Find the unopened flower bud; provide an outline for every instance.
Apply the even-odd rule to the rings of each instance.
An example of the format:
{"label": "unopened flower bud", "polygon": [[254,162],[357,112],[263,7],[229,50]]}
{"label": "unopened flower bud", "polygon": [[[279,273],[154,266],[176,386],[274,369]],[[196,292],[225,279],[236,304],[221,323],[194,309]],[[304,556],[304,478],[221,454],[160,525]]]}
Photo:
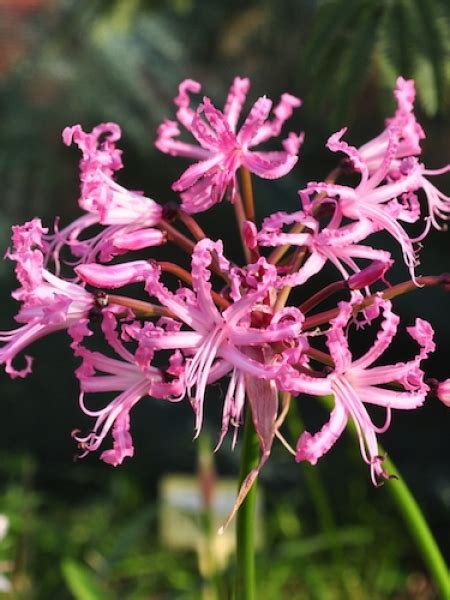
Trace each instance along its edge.
{"label": "unopened flower bud", "polygon": [[436,390],[436,394],[439,400],[441,400],[446,406],[450,407],[450,379],[438,383]]}
{"label": "unopened flower bud", "polygon": [[361,289],[371,285],[377,281],[383,278],[385,272],[390,268],[392,261],[383,262],[383,261],[375,260],[367,267],[349,277],[348,282],[349,289],[356,290]]}
{"label": "unopened flower bud", "polygon": [[256,227],[254,223],[246,220],[243,225],[243,234],[245,243],[249,249],[254,249],[257,244],[257,232]]}
{"label": "unopened flower bud", "polygon": [[107,266],[95,263],[79,265],[75,268],[77,275],[85,282],[97,288],[107,288],[116,289],[135,282],[143,281],[150,272],[154,271],[154,268],[149,261],[138,260],[114,265]]}

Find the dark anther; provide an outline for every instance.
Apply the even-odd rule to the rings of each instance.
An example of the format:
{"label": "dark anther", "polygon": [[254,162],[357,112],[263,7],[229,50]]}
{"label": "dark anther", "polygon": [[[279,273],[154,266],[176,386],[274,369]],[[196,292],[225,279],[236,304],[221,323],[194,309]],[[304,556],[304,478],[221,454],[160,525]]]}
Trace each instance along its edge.
{"label": "dark anther", "polygon": [[[329,203],[319,205],[316,215],[316,217],[319,219],[326,217],[332,214],[333,214],[335,207]],[[339,195],[336,195],[335,199],[339,201]]]}
{"label": "dark anther", "polygon": [[179,209],[177,204],[173,202],[168,202],[163,206],[162,213],[163,219],[169,223],[173,223],[178,217],[178,215]]}
{"label": "dark anther", "polygon": [[151,267],[155,269],[159,269],[159,265],[158,261],[152,258],[151,258],[147,260],[147,262]]}
{"label": "dark anther", "polygon": [[339,165],[341,170],[345,173],[347,174],[351,174],[355,172],[355,169],[352,161],[348,158],[345,158],[341,160]]}
{"label": "dark anther", "polygon": [[166,370],[160,370],[161,375],[164,383],[169,383],[173,382],[176,378],[176,376],[170,373]]}
{"label": "dark anther", "polygon": [[424,383],[429,386],[428,397],[432,397],[439,398],[438,393],[438,387],[440,383],[438,379],[434,378],[428,378],[424,380]]}
{"label": "dark anther", "polygon": [[94,296],[95,302],[95,306],[100,309],[104,308],[109,305],[108,304],[109,300],[107,294],[103,292],[97,292]]}

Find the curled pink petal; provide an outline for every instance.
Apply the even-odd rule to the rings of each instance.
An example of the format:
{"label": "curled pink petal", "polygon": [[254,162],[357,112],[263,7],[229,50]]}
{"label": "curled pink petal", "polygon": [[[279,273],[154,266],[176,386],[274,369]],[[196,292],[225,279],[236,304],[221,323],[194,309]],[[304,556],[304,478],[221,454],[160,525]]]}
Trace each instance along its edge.
{"label": "curled pink petal", "polygon": [[283,94],[280,102],[274,109],[274,119],[268,119],[273,102],[265,97],[259,98],[252,107],[240,130],[237,132],[237,124],[250,84],[247,78],[235,78],[227,99],[223,113],[219,111],[206,96],[197,111],[190,107],[189,93],[198,93],[201,85],[192,80],[185,80],[180,86],[175,103],[178,107],[177,119],[194,137],[200,146],[196,151],[193,145],[179,140],[180,131],[176,122],[167,120],[159,127],[156,145],[163,152],[173,155],[199,159],[198,163],[188,168],[172,186],[175,191],[181,192],[183,209],[190,213],[202,212],[222,200],[226,196],[234,202],[238,187],[235,173],[243,165],[256,175],[269,179],[280,178],[293,169],[304,136],[292,133],[282,142],[285,152],[252,152],[250,148],[279,134],[284,123],[301,103],[299,99],[289,94]]}
{"label": "curled pink petal", "polygon": [[76,266],[75,270],[82,280],[95,287],[113,289],[122,287],[131,283],[142,281],[149,275],[154,272],[154,267],[149,263],[145,261],[130,261],[132,262],[109,266],[105,266],[94,263]]}

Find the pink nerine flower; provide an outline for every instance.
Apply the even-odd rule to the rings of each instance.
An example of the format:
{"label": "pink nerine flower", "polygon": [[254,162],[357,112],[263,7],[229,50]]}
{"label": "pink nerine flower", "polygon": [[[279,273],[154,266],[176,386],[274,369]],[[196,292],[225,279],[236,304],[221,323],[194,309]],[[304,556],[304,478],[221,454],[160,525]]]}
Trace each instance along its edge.
{"label": "pink nerine flower", "polygon": [[181,142],[176,139],[180,134],[178,122],[167,120],[158,128],[157,148],[163,152],[176,156],[185,156],[200,161],[187,169],[181,177],[172,186],[175,191],[181,192],[183,207],[189,214],[204,211],[223,199],[227,192],[233,202],[236,192],[236,170],[242,166],[260,177],[268,179],[276,179],[288,173],[297,162],[297,157],[303,136],[291,132],[283,144],[284,150],[273,152],[258,152],[251,150],[257,145],[279,135],[284,123],[301,103],[299,99],[289,94],[283,94],[280,103],[273,109],[274,119],[268,120],[272,105],[272,101],[265,97],[259,98],[253,106],[239,132],[235,131],[250,84],[249,79],[236,77],[232,85],[223,112],[214,107],[209,98],[205,97],[196,112],[189,106],[190,102],[189,93],[200,93],[201,85],[197,82],[189,79],[181,82],[175,103],[178,107],[177,119],[196,139],[200,146]]}
{"label": "pink nerine flower", "polygon": [[398,77],[394,94],[397,104],[397,108],[394,116],[386,120],[386,127],[382,133],[359,148],[358,151],[371,173],[375,172],[382,163],[390,142],[390,135],[395,134],[400,142],[396,147],[392,162],[390,167],[392,176],[398,171],[402,159],[412,156],[417,156],[421,154],[420,141],[425,138],[425,133],[414,115],[415,85],[413,80],[406,80],[402,77]]}
{"label": "pink nerine flower", "polygon": [[[400,244],[405,262],[413,277],[417,259],[413,242],[399,221],[414,222],[419,218],[420,212],[415,193],[422,186],[422,168],[415,159],[405,159],[402,163],[402,169],[399,177],[393,181],[389,177],[389,172],[399,141],[392,133],[383,159],[376,171],[372,173],[356,148],[349,145],[341,139],[346,130],[345,127],[331,136],[326,145],[334,152],[339,151],[345,153],[361,176],[360,182],[355,188],[345,185],[323,182],[310,182],[306,190],[300,192],[302,199],[307,200],[309,194],[320,194],[313,202],[313,207],[325,201],[336,203],[336,214],[340,213],[343,217],[371,225],[372,231],[385,230]],[[311,209],[306,201],[307,208]]]}
{"label": "pink nerine flower", "polygon": [[[405,166],[412,162],[407,160],[419,156],[422,151],[420,144],[422,139],[426,137],[424,131],[414,116],[415,85],[413,80],[406,80],[399,76],[394,93],[397,103],[397,109],[393,117],[386,120],[386,128],[382,133],[362,146],[358,150],[360,158],[366,165],[370,173],[377,171],[383,162],[390,143],[390,137],[395,137],[397,141],[387,175],[390,179],[395,180],[404,174]],[[420,171],[420,182],[419,186],[425,193],[428,205],[429,219],[429,224],[439,230],[445,229],[439,220],[448,220],[450,216],[450,198],[441,192],[428,180],[428,176],[436,176],[450,171],[450,165],[437,169],[427,169],[425,165],[416,161]]]}
{"label": "pink nerine flower", "polygon": [[[120,139],[121,134],[120,127],[113,123],[104,123],[94,127],[91,133],[84,132],[80,125],[65,128],[63,132],[63,140],[66,145],[76,142],[83,154],[80,164],[81,193],[79,204],[87,213],[53,235],[47,237],[49,248],[57,264],[61,247],[67,243],[73,255],[79,257],[81,262],[92,262],[99,257],[101,261],[110,261],[113,257],[131,250],[137,250],[161,244],[164,240],[164,234],[158,229],[153,228],[160,222],[162,215],[162,207],[153,200],[144,196],[142,192],[130,191],[118,184],[114,179],[115,172],[123,167],[121,157],[122,151],[116,148],[116,141]],[[97,224],[105,226],[101,232],[90,238],[80,239],[84,231]]]}
{"label": "pink nerine flower", "polygon": [[[121,464],[125,457],[133,457],[134,449],[129,429],[129,414],[134,405],[145,396],[174,400],[181,399],[184,394],[183,382],[174,376],[169,383],[164,372],[149,364],[141,365],[137,362],[134,354],[123,345],[116,331],[116,320],[112,313],[108,312],[103,314],[102,328],[105,338],[119,358],[112,358],[99,352],[91,352],[79,344],[80,340],[76,339],[72,345],[76,355],[82,357],[83,362],[76,372],[81,387],[80,405],[84,413],[97,419],[93,429],[86,437],[75,431],[72,436],[78,441],[83,456],[99,448],[107,434],[112,428],[113,448],[102,452],[100,459],[114,466]],[[106,407],[96,410],[87,409],[84,400],[85,393],[100,393],[102,392],[121,392]],[[167,373],[171,374],[170,367]]]}
{"label": "pink nerine flower", "polygon": [[8,250],[7,257],[17,262],[15,270],[21,287],[12,294],[15,299],[23,302],[15,320],[25,325],[14,330],[0,332],[0,341],[6,343],[0,350],[0,364],[5,364],[6,371],[13,377],[24,377],[31,372],[32,359],[26,355],[26,366],[20,370],[14,369],[12,362],[19,352],[36,340],[57,330],[70,328],[86,318],[94,304],[93,296],[79,285],[62,280],[43,267],[44,261],[42,236],[48,231],[43,228],[39,219],[34,219],[21,226],[13,226],[13,250]]}
{"label": "pink nerine flower", "polygon": [[[279,285],[287,285],[291,286],[302,285],[321,270],[327,261],[331,262],[339,271],[343,278],[347,280],[351,274],[355,274],[361,272],[357,261],[364,259],[383,266],[380,278],[393,263],[389,252],[358,243],[364,239],[373,232],[373,224],[367,219],[362,219],[354,223],[342,226],[343,217],[341,211],[336,207],[332,218],[326,227],[320,230],[320,222],[311,215],[306,215],[302,210],[290,214],[281,212],[275,213],[264,219],[262,228],[255,238],[261,246],[282,246],[286,244],[303,248],[308,251],[309,255],[299,270],[279,278]],[[302,231],[297,233],[293,232],[284,232],[283,227],[290,224],[302,225]]]}
{"label": "pink nerine flower", "polygon": [[[186,388],[196,416],[196,435],[202,427],[204,399],[207,384],[217,381],[228,374],[230,379],[224,403],[221,441],[227,432],[230,422],[237,428],[241,420],[245,394],[245,375],[262,379],[274,379],[283,361],[280,353],[268,352],[271,344],[283,343],[289,346],[298,344],[303,316],[297,309],[290,307],[275,313],[267,302],[276,282],[277,276],[276,268],[262,258],[255,264],[240,272],[231,268],[222,251],[222,243],[204,239],[196,244],[192,257],[192,290],[182,288],[175,293],[168,290],[160,280],[161,274],[158,269],[143,261],[137,261],[128,265],[81,265],[75,269],[82,279],[98,287],[115,287],[136,281],[146,280],[146,290],[168,309],[177,321],[186,328],[156,326],[152,323],[145,323],[140,329],[135,328],[128,333],[140,344],[140,353],[146,352],[151,359],[154,353],[161,350],[181,350],[186,358],[185,376]],[[221,269],[232,281],[234,303],[221,310],[215,304],[211,293],[210,272],[209,267],[214,253],[217,258]],[[254,347],[261,350],[256,360],[253,351]]]}
{"label": "pink nerine flower", "polygon": [[[397,330],[399,319],[392,311],[390,302],[379,299],[378,306],[383,310],[383,318],[381,328],[373,345],[363,356],[356,360],[352,358],[346,333],[353,308],[351,303],[339,303],[340,313],[331,323],[331,327],[327,334],[327,345],[335,366],[334,370],[327,378],[314,380],[300,373],[290,381],[286,380],[282,381],[283,387],[310,394],[333,394],[335,406],[331,414],[330,420],[315,436],[305,431],[300,437],[297,443],[296,461],[306,460],[313,464],[331,448],[344,430],[350,417],[353,421],[358,433],[362,457],[370,467],[372,482],[376,484],[378,478],[390,477],[382,468],[383,457],[379,456],[376,434],[385,432],[390,424],[392,408],[401,409],[412,409],[422,405],[429,389],[424,382],[424,375],[420,367],[420,362],[427,357],[428,353],[434,351],[433,330],[429,323],[417,318],[415,326],[407,328],[408,332],[421,348],[417,356],[408,362],[385,366],[372,366],[381,356],[389,346]],[[386,422],[382,428],[375,426],[364,404],[371,404],[385,408],[387,412]],[[403,385],[403,390],[391,389],[383,387],[393,382]]]}

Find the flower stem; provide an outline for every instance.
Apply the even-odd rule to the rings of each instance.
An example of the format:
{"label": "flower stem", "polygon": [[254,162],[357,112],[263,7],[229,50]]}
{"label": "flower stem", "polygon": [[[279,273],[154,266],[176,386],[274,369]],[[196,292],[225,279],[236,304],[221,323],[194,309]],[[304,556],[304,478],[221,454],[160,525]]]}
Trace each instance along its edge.
{"label": "flower stem", "polygon": [[328,298],[333,294],[345,289],[347,286],[347,281],[338,281],[330,284],[326,286],[321,289],[308,299],[302,303],[299,307],[300,311],[305,314],[314,308],[323,301]]}
{"label": "flower stem", "polygon": [[[176,264],[168,261],[159,261],[159,266],[161,270],[172,274],[176,276],[183,281],[191,286],[193,285],[192,276],[188,271]],[[223,297],[215,291],[211,290],[211,296],[214,301],[218,306],[224,310],[230,306],[230,303]]]}
{"label": "flower stem", "polygon": [[247,220],[254,222],[256,221],[255,211],[251,173],[245,167],[241,167],[240,171],[242,188],[242,194],[245,212]]}
{"label": "flower stem", "polygon": [[441,598],[450,598],[450,582],[449,569],[440,550],[421,509],[413,495],[393,462],[387,457],[384,463],[388,472],[398,477],[387,482],[386,486],[420,552],[426,565],[440,592]]}
{"label": "flower stem", "polygon": [[113,304],[130,308],[138,316],[146,317],[173,316],[171,312],[164,307],[152,304],[151,303],[119,295],[107,294],[105,296],[105,300],[109,305]]}
{"label": "flower stem", "polygon": [[[440,591],[442,598],[450,598],[450,582],[449,569],[420,507],[399,471],[393,462],[387,456],[383,462],[387,472],[396,477],[386,482],[385,486],[390,493],[400,514],[403,519],[421,554],[430,574]],[[329,409],[333,403],[332,397],[322,397],[323,402]],[[348,428],[355,437],[358,435],[356,429],[350,422]],[[380,456],[385,454],[384,449],[379,445]]]}
{"label": "flower stem", "polygon": [[[292,286],[284,286],[280,291],[277,298],[275,305],[275,311],[279,311],[283,309],[287,303],[289,297],[292,290]],[[297,251],[294,260],[291,267],[291,273],[298,271],[303,262],[305,256],[306,250],[302,248],[298,253]]]}
{"label": "flower stem", "polygon": [[[238,510],[236,528],[237,563],[236,572],[236,600],[255,600],[255,594],[255,515],[257,492],[257,482],[255,481],[249,491],[246,498]],[[245,420],[239,479],[239,488],[250,471],[256,467],[259,459],[259,445],[250,410],[247,408]]]}
{"label": "flower stem", "polygon": [[185,212],[179,208],[178,215],[179,219],[186,227],[197,241],[199,241],[207,237],[204,231],[193,217]]}
{"label": "flower stem", "polygon": [[[449,274],[444,274],[435,276],[425,276],[417,277],[415,281],[411,280],[392,286],[381,293],[381,297],[387,300],[392,299],[402,294],[426,287],[437,285],[443,285],[445,289],[449,284]],[[340,313],[338,308],[322,312],[307,318],[306,318],[303,326],[304,330],[314,329],[316,327],[328,323]],[[360,303],[355,305],[352,313],[356,313],[370,306],[374,301],[376,294],[368,297]]]}
{"label": "flower stem", "polygon": [[[278,264],[290,249],[292,244],[287,244],[285,245],[276,247],[269,255],[268,262],[272,264]],[[298,222],[293,225],[289,231],[289,234],[294,234],[302,232],[304,228],[304,224]]]}
{"label": "flower stem", "polygon": [[192,254],[193,250],[195,246],[195,243],[179,231],[168,222],[163,219],[159,222],[158,226],[166,233],[168,241],[170,241],[177,245],[182,249],[189,254]]}

